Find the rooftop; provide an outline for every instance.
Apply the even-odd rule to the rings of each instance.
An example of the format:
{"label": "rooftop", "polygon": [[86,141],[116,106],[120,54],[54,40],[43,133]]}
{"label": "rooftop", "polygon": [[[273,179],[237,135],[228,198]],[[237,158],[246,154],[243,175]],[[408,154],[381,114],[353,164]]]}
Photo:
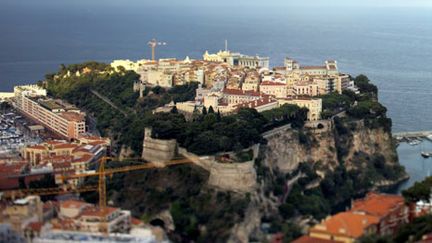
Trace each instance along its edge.
{"label": "rooftop", "polygon": [[60,116],[64,118],[69,121],[77,122],[81,122],[85,121],[85,119],[84,115],[74,112],[63,112],[59,114],[61,115]]}
{"label": "rooftop", "polygon": [[65,200],[67,201],[62,201],[60,204],[61,207],[63,208],[76,209],[81,208],[86,206],[90,206],[92,205],[85,202],[76,200]]}
{"label": "rooftop", "polygon": [[366,229],[372,225],[379,223],[379,218],[374,216],[349,211],[347,212],[342,212],[328,218],[318,225],[316,225],[310,229],[310,233],[324,233],[341,236],[346,236],[352,238],[356,238],[360,237],[364,234]]}
{"label": "rooftop", "polygon": [[301,237],[296,239],[297,240],[292,241],[292,243],[341,243],[338,241],[330,240],[315,238],[308,236],[307,237],[306,235]]}
{"label": "rooftop", "polygon": [[258,92],[254,91],[245,91],[238,89],[224,89],[223,92],[225,94],[232,95],[236,95],[253,96],[260,96],[262,95]]}
{"label": "rooftop", "polygon": [[119,210],[118,208],[108,207],[104,208],[106,209],[95,208],[97,207],[92,207],[87,209],[82,212],[81,216],[88,216],[93,217],[91,216],[98,217],[105,217],[109,215],[118,210]]}
{"label": "rooftop", "polygon": [[365,212],[374,216],[383,217],[390,213],[393,210],[399,206],[404,205],[405,202],[403,197],[398,195],[381,194],[375,193],[369,193],[365,198],[356,200],[353,203],[351,211],[358,211]]}

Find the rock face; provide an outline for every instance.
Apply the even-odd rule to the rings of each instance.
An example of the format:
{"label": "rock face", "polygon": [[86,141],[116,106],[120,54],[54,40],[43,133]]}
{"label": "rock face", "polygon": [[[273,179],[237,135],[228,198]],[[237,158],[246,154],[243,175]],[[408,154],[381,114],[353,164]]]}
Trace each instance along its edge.
{"label": "rock face", "polygon": [[[288,173],[296,169],[300,163],[304,162],[319,163],[319,168],[324,171],[317,171],[318,175],[328,169],[333,170],[342,160],[348,169],[357,168],[362,165],[357,164],[356,156],[360,153],[368,155],[381,154],[385,159],[386,163],[393,164],[398,162],[397,154],[393,145],[391,133],[387,132],[380,128],[372,129],[367,128],[361,121],[353,124],[348,133],[343,135],[339,134],[332,124],[324,129],[305,129],[305,135],[309,140],[302,143],[299,132],[294,130],[289,130],[274,134],[271,136],[267,137],[268,142],[264,154],[264,158],[266,165],[283,173]],[[342,157],[338,153],[338,147],[343,139],[347,149]]]}
{"label": "rock face", "polygon": [[264,160],[267,165],[274,169],[276,169],[283,173],[289,173],[297,168],[300,163],[305,162],[315,162],[319,161],[323,164],[327,165],[330,168],[334,168],[337,164],[337,158],[334,135],[332,131],[312,132],[305,136],[309,136],[311,141],[315,144],[309,147],[299,142],[299,135],[297,131],[293,130],[289,130],[272,136],[267,138],[268,142],[264,155]]}
{"label": "rock face", "polygon": [[175,139],[167,140],[157,139],[151,138],[152,129],[150,128],[145,128],[144,136],[143,149],[142,158],[145,160],[154,162],[161,163],[172,160],[175,156],[177,152],[177,143]]}

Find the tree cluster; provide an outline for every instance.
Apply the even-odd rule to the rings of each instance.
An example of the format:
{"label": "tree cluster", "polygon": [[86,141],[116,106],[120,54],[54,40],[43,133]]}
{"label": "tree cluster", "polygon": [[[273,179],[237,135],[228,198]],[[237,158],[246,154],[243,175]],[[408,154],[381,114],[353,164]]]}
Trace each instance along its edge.
{"label": "tree cluster", "polygon": [[145,124],[153,128],[153,137],[163,139],[176,139],[182,147],[188,149],[188,151],[201,155],[227,151],[239,151],[252,145],[262,141],[261,133],[266,131],[276,126],[290,123],[295,127],[302,127],[306,118],[307,110],[298,107],[293,105],[285,105],[281,107],[261,113],[258,113],[255,109],[245,108],[240,109],[237,114],[226,116],[222,116],[211,107],[207,110],[205,107],[201,114],[195,114],[192,121],[186,121],[183,115],[174,110],[170,113],[157,113],[147,118]]}

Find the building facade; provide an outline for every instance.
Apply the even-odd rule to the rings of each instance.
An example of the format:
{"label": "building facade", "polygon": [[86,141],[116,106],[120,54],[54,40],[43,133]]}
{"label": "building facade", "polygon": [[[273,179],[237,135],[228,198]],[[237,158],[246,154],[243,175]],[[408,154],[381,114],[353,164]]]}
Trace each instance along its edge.
{"label": "building facade", "polygon": [[33,85],[29,86],[15,86],[14,91],[15,96],[13,104],[15,108],[28,117],[40,123],[50,130],[64,138],[71,140],[76,139],[86,131],[85,114],[75,107],[60,100],[50,99],[46,97],[46,90]]}

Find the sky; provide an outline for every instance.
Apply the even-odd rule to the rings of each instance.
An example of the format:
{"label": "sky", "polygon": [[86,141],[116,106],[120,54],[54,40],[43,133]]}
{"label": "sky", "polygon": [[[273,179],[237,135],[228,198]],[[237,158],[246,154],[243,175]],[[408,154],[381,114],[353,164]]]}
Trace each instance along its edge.
{"label": "sky", "polygon": [[114,6],[129,5],[152,6],[159,6],[182,7],[180,6],[195,7],[218,6],[220,7],[239,6],[278,6],[303,6],[310,7],[314,6],[318,7],[323,6],[346,7],[427,7],[432,7],[432,0],[216,0],[218,1],[210,0],[36,0],[0,0],[0,6],[3,4],[23,4],[27,5],[52,6],[78,6],[95,5]]}

